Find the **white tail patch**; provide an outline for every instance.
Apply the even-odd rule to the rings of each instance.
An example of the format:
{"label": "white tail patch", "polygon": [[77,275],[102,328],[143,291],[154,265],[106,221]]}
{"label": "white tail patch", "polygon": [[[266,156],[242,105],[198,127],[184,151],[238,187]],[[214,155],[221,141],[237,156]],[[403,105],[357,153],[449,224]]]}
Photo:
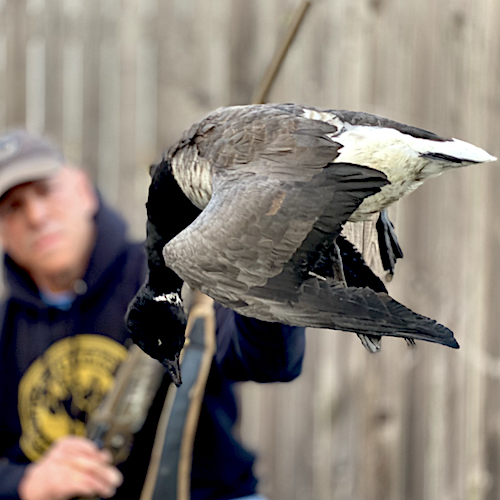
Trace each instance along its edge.
{"label": "white tail patch", "polygon": [[496,161],[498,159],[491,155],[484,150],[469,143],[456,139],[450,141],[440,142],[422,139],[416,139],[417,143],[418,151],[422,153],[435,153],[447,155],[464,161],[468,161],[476,163],[480,163]]}
{"label": "white tail patch", "polygon": [[364,220],[369,215],[380,211],[414,190],[429,178],[437,176],[449,169],[464,166],[471,163],[495,162],[496,158],[480,148],[460,140],[437,141],[415,137],[392,128],[374,126],[352,125],[346,123],[340,135],[332,134],[332,140],[342,145],[334,162],[347,162],[366,166],[385,172],[391,184],[383,187],[381,191],[365,199],[360,206],[350,218],[351,221]]}
{"label": "white tail patch", "polygon": [[343,145],[343,148],[339,151],[340,155],[336,161],[349,161],[374,167],[384,171],[385,169],[380,167],[375,164],[400,159],[406,163],[409,158],[430,153],[446,155],[467,162],[479,163],[495,161],[497,158],[491,155],[484,150],[469,143],[456,139],[445,141],[438,141],[414,137],[391,128],[345,124],[343,133],[331,137],[334,141]]}

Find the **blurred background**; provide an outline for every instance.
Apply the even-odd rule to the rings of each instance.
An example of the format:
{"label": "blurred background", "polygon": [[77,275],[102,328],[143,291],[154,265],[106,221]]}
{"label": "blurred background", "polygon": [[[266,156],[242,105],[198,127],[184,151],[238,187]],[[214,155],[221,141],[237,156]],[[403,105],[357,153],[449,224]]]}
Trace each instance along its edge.
{"label": "blurred background", "polygon": [[[395,279],[388,285],[391,295],[409,307],[452,328],[461,347],[458,351],[421,342],[412,350],[400,339],[385,338],[381,354],[369,355],[354,334],[309,330],[304,374],[291,384],[246,384],[241,389],[242,418],[238,429],[246,443],[259,454],[258,470],[262,492],[274,500],[491,500],[500,498],[500,234],[500,173],[498,163],[470,167],[435,178],[399,203],[391,212],[406,257],[397,264]],[[67,158],[88,168],[105,198],[127,217],[134,238],[144,238],[149,165],[190,125],[221,105],[249,103],[300,0],[0,0],[0,130],[20,125],[48,135],[64,147]],[[499,157],[500,153],[500,1],[485,0],[315,0],[267,100],[371,112],[473,143]],[[351,233],[375,269],[380,269],[371,225]]]}

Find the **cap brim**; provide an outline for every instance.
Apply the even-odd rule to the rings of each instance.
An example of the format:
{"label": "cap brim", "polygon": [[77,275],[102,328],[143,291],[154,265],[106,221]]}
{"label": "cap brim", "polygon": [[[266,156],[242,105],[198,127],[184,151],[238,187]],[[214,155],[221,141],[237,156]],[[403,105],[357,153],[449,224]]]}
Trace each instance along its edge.
{"label": "cap brim", "polygon": [[52,158],[38,158],[14,163],[3,169],[0,173],[0,198],[4,196],[9,190],[19,185],[26,183],[51,177],[61,169],[64,163]]}

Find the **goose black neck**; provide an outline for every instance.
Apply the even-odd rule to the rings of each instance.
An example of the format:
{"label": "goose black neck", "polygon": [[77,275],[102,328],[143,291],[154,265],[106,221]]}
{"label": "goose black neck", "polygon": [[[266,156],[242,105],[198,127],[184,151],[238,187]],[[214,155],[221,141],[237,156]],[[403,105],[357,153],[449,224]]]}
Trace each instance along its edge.
{"label": "goose black neck", "polygon": [[181,287],[183,282],[174,272],[165,266],[162,253],[163,247],[174,237],[194,221],[201,211],[189,201],[173,176],[170,163],[167,161],[163,161],[154,168],[146,206],[148,218],[147,227],[146,249],[148,255],[149,277],[149,285],[158,293],[165,293]]}

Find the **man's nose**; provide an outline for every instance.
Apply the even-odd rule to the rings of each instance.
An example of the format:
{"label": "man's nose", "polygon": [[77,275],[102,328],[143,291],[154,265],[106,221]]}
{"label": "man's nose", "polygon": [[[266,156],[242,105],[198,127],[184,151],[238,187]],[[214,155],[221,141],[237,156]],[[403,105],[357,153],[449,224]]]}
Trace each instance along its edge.
{"label": "man's nose", "polygon": [[37,226],[44,221],[47,213],[46,205],[43,199],[37,196],[30,196],[25,202],[24,210],[26,219],[28,223],[32,226]]}

